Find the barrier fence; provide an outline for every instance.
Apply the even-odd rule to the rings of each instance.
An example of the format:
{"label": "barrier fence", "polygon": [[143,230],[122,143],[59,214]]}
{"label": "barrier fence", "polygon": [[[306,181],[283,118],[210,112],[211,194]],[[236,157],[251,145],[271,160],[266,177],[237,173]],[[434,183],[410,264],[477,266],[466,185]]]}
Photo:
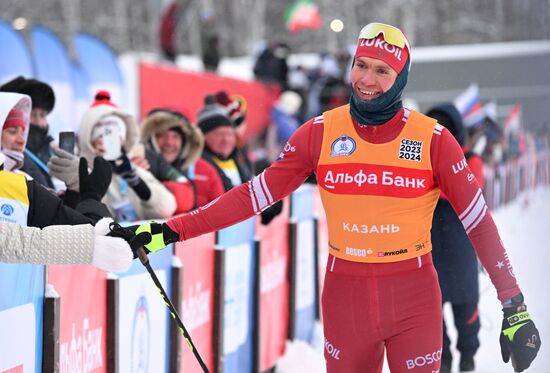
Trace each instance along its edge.
{"label": "barrier fence", "polygon": [[[263,226],[254,218],[229,228],[174,245],[150,256],[151,264],[164,288],[170,296],[203,359],[211,372],[266,372],[271,370],[284,352],[286,340],[298,339],[311,342],[315,323],[320,319],[319,304],[327,252],[326,221],[316,187],[306,184],[284,200],[283,212],[267,226]],[[91,266],[46,266],[0,264],[0,373],[29,372],[201,372],[201,368],[178,330],[148,273],[139,261],[135,261],[129,271],[117,274],[106,273]],[[487,169],[485,193],[488,205],[494,209],[511,201],[521,192],[541,184],[550,185],[550,152],[543,152],[511,161],[494,169]]]}
{"label": "barrier fence", "polygon": [[547,150],[536,153],[526,154],[516,159],[512,159],[503,164],[499,164],[492,167],[485,166],[485,181],[484,194],[487,204],[490,209],[495,209],[508,203],[515,199],[521,192],[533,189],[539,185],[550,185],[550,151]]}

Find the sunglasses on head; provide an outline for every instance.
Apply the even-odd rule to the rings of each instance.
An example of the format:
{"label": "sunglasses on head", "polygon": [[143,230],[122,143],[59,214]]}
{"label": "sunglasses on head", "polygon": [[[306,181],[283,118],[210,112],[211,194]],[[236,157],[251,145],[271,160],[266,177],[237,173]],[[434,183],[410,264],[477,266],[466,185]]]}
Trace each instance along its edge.
{"label": "sunglasses on head", "polygon": [[381,23],[371,23],[365,26],[364,26],[359,35],[359,39],[372,39],[377,37],[382,34],[384,41],[392,45],[402,48],[406,46],[409,51],[410,49],[409,42],[401,30],[393,26]]}

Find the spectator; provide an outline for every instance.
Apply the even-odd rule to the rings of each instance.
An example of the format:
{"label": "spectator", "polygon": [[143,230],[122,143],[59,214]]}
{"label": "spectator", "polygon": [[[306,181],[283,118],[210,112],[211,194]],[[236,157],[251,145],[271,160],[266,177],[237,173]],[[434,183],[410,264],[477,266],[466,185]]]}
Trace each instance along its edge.
{"label": "spectator", "polygon": [[291,91],[284,91],[279,97],[271,112],[271,124],[268,130],[268,158],[270,163],[276,160],[284,146],[290,137],[299,126],[301,122],[298,122],[297,116],[302,105],[302,99],[298,93]]}
{"label": "spectator", "polygon": [[53,139],[48,133],[49,127],[47,117],[49,113],[53,110],[55,103],[55,95],[50,85],[34,79],[27,79],[20,76],[0,86],[0,91],[20,93],[28,95],[32,100],[32,107],[29,131],[22,169],[36,181],[48,188],[59,190],[59,185],[54,185],[54,181],[48,172],[47,164],[52,154],[51,145]]}
{"label": "spectator", "polygon": [[9,171],[20,170],[24,163],[24,151],[29,131],[29,122],[31,107],[31,101],[29,96],[15,93],[0,93],[0,150],[6,158],[4,164],[5,169]]}
{"label": "spectator", "polygon": [[[173,167],[183,174],[191,183],[194,195],[189,200],[197,202],[191,207],[203,206],[224,192],[223,185],[214,167],[201,158],[204,145],[204,138],[200,130],[192,125],[184,115],[176,111],[165,109],[155,109],[144,118],[141,124],[142,133],[141,138],[147,149],[146,154],[148,161],[153,166],[152,158],[158,154]],[[155,174],[155,170],[151,169],[152,174]],[[178,202],[178,211],[181,210]]]}
{"label": "spectator", "polygon": [[281,89],[285,91],[288,87],[287,82],[288,69],[287,58],[290,52],[290,48],[286,43],[279,42],[275,43],[269,43],[263,51],[259,55],[255,62],[253,70],[256,79],[268,84],[278,84]]}
{"label": "spectator", "polygon": [[110,161],[114,173],[113,179],[105,197],[103,200],[119,221],[129,221],[145,219],[166,218],[172,216],[176,209],[176,202],[174,197],[151,173],[136,165],[129,159],[132,150],[137,143],[139,136],[137,125],[132,117],[121,110],[111,102],[109,93],[101,90],[96,96],[95,101],[92,105],[83,115],[80,126],[79,144],[81,151],[81,155],[89,161],[98,155]]}
{"label": "spectator", "polygon": [[[450,203],[442,194],[437,203],[433,218],[432,229],[432,252],[434,265],[438,273],[439,282],[442,294],[442,303],[451,303],[455,324],[458,334],[456,347],[460,354],[460,371],[473,371],[475,367],[474,357],[479,345],[478,335],[480,328],[480,323],[478,305],[479,299],[478,262],[476,253],[460,220]],[[433,107],[426,114],[437,120],[438,123],[448,129],[462,147],[468,166],[482,188],[484,183],[483,172],[483,166],[480,156],[470,151],[466,144],[466,133],[460,113],[453,104],[444,104]],[[440,373],[450,373],[452,364],[451,342],[447,332],[447,326],[443,317],[443,344]],[[464,168],[464,162],[454,166],[458,170]]]}
{"label": "spectator", "polygon": [[225,90],[221,90],[214,94],[215,102],[225,107],[227,113],[235,128],[237,136],[237,147],[240,149],[246,149],[244,137],[246,130],[246,119],[247,103],[246,99],[242,96],[235,94],[230,95]]}
{"label": "spectator", "polygon": [[[237,147],[237,136],[234,128],[234,124],[228,115],[227,109],[215,101],[213,96],[207,96],[205,99],[205,106],[198,115],[198,125],[205,137],[205,146],[203,152],[202,157],[216,169],[218,176],[222,183],[226,192],[236,186],[241,185],[252,178],[252,171],[247,161]],[[282,209],[282,204],[278,203],[262,212],[262,224],[268,224]]]}
{"label": "spectator", "polygon": [[209,35],[204,36],[204,42],[202,50],[202,59],[205,70],[215,73],[217,72],[218,66],[220,61],[219,42],[219,37],[215,34]]}
{"label": "spectator", "polygon": [[202,157],[217,170],[218,176],[221,180],[225,191],[250,179],[252,174],[251,168],[239,159],[237,152],[237,136],[235,131],[234,124],[230,119],[226,108],[214,101],[214,96],[207,96],[205,99],[205,106],[198,115],[198,126],[204,135],[205,145],[203,150]]}

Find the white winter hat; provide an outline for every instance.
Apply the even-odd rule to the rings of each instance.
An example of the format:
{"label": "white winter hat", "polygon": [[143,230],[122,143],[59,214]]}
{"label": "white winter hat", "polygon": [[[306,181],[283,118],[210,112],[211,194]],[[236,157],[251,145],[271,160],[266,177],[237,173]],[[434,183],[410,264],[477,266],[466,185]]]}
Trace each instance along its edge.
{"label": "white winter hat", "polygon": [[297,93],[293,91],[284,91],[280,96],[277,103],[277,106],[288,115],[295,115],[300,108],[302,104],[302,100],[301,96]]}

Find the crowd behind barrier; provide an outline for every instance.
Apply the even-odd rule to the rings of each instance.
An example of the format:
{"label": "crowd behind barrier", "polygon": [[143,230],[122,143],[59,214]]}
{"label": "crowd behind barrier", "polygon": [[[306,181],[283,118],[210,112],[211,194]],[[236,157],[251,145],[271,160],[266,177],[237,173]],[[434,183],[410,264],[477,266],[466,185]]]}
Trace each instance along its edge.
{"label": "crowd behind barrier", "polygon": [[490,209],[495,209],[507,204],[516,198],[520,193],[534,188],[540,185],[550,185],[550,153],[547,149],[536,153],[528,153],[516,158],[510,159],[506,162],[490,166],[486,165],[485,170],[485,184],[484,193],[487,204]]}

